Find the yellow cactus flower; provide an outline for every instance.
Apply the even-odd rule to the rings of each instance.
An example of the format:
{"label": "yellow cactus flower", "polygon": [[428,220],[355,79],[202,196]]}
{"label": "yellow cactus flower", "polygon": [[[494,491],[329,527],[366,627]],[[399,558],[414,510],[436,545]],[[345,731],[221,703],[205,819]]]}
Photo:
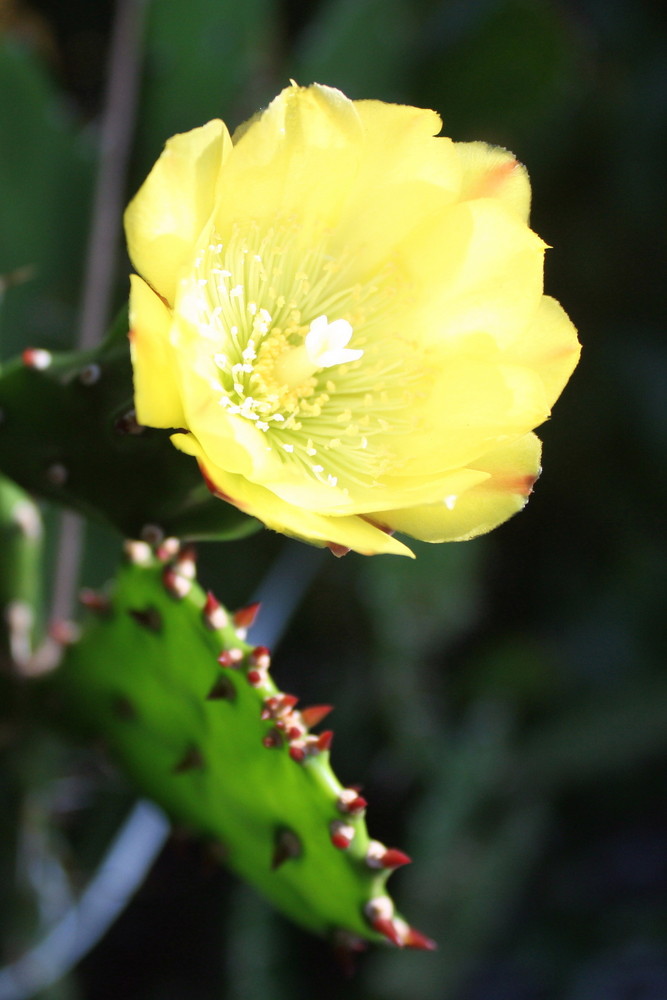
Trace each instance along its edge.
{"label": "yellow cactus flower", "polygon": [[575,329],[557,302],[543,295],[543,242],[527,225],[530,189],[525,169],[504,149],[438,137],[442,122],[434,111],[370,101],[351,101],[338,91],[318,84],[303,89],[293,84],[231,137],[218,119],[171,139],[125,215],[132,265],[130,316],[137,419],[144,425],[173,429],[172,443],[197,459],[211,490],[274,529],[341,552],[412,554],[393,534],[397,531],[427,541],[464,540],[492,529],[523,507],[539,470],[540,443],[531,431],[545,420],[578,360]]}

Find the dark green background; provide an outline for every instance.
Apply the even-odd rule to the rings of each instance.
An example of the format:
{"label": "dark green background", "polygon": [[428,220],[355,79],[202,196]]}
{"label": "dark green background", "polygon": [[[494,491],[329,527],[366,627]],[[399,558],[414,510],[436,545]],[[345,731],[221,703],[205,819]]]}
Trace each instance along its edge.
{"label": "dark green background", "polygon": [[[550,245],[545,282],[579,326],[585,353],[550,423],[542,429],[545,472],[526,511],[489,537],[462,545],[419,547],[417,563],[388,558],[322,558],[320,572],[276,657],[278,683],[310,700],[336,703],[334,764],[344,782],[364,782],[372,833],[411,852],[416,862],[391,882],[402,909],[441,944],[436,955],[375,951],[362,961],[356,979],[345,981],[322,944],[287,925],[248,890],[209,866],[196,843],[172,843],[125,916],[75,975],[48,994],[50,1000],[219,1000],[223,998],[401,1000],[662,1000],[667,997],[667,678],[665,674],[666,337],[667,31],[657,3],[639,0],[155,0],[147,6],[141,95],[127,194],[135,191],[168,136],[218,115],[236,126],[292,78],[337,85],[353,98],[371,97],[437,108],[454,139],[484,138],[512,149],[532,172],[534,227]],[[79,303],[112,4],[101,0],[43,0],[26,6],[0,4],[0,275],[30,266],[30,278],[9,288],[0,306],[3,357],[27,346],[71,345]],[[64,766],[94,776],[91,803],[62,825],[61,842],[83,872],[129,799],[119,778],[101,777],[95,763],[63,755]],[[202,550],[205,579],[231,607],[244,602],[285,543],[263,532],[253,538]],[[87,584],[111,568],[115,541],[97,532],[88,538]],[[119,256],[116,306],[126,294],[127,261]]]}

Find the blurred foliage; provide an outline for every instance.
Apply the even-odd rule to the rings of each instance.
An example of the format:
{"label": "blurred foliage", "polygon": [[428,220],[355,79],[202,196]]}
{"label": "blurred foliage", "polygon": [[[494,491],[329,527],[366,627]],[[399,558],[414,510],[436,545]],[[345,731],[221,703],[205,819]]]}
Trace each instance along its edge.
{"label": "blurred foliage", "polygon": [[0,133],[2,140],[0,159],[0,273],[11,290],[0,304],[0,332],[2,357],[8,357],[35,340],[44,346],[65,343],[73,324],[84,259],[87,215],[95,158],[90,139],[66,108],[65,102],[34,55],[10,36],[0,48]]}
{"label": "blurred foliage", "polygon": [[[441,943],[437,955],[373,952],[350,983],[343,981],[324,946],[288,926],[220,871],[207,868],[199,846],[173,843],[124,917],[57,994],[89,1000],[314,996],[388,1000],[657,1000],[667,995],[667,812],[665,805],[667,702],[664,613],[667,498],[664,285],[666,246],[667,77],[665,13],[647,0],[152,0],[146,7],[143,77],[128,197],[141,180],[166,137],[218,114],[234,127],[291,78],[339,85],[351,95],[434,106],[456,139],[484,138],[512,149],[532,170],[535,229],[550,243],[546,288],[564,303],[582,332],[584,359],[543,434],[546,470],[526,511],[490,537],[455,547],[419,547],[417,563],[386,559],[325,561],[276,658],[280,685],[336,707],[334,761],[343,781],[364,781],[374,830],[412,853],[416,864],[394,880],[401,907]],[[111,0],[2,0],[0,59],[0,331],[4,359],[27,345],[71,347],[79,306],[112,7]],[[13,815],[23,816],[23,840],[47,868],[65,864],[81,881],[91,871],[128,798],[117,779],[103,778],[95,758],[62,748],[50,753],[29,731],[9,752],[5,722],[0,728],[3,758],[0,925],[10,930],[4,958],[38,933],[46,918],[35,911],[35,884],[19,865],[12,883]],[[227,604],[244,603],[284,545],[280,538],[264,533],[225,545],[201,547],[202,570]],[[109,538],[91,532],[84,570],[94,577]],[[116,305],[126,295],[126,261],[120,261]],[[50,791],[68,781],[68,796]]]}
{"label": "blurred foliage", "polygon": [[238,4],[217,0],[190,0],[185,17],[183,4],[178,2],[154,2],[148,5],[145,32],[144,70],[135,147],[135,173],[137,186],[141,183],[170,135],[193,128],[193,121],[201,122],[224,115],[227,120],[243,121],[274,94],[274,82],[271,78],[278,41],[278,14],[271,0],[246,0]]}

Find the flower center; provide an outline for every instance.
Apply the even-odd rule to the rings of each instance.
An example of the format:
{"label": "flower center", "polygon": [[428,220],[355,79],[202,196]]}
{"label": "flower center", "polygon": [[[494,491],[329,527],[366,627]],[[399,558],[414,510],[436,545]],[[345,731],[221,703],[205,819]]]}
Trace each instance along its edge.
{"label": "flower center", "polygon": [[353,260],[329,254],[325,238],[308,242],[296,227],[278,225],[266,231],[254,225],[234,230],[227,242],[214,235],[195,260],[193,271],[181,281],[178,308],[197,330],[199,365],[224,410],[231,416],[246,419],[267,436],[267,444],[291,462],[298,461],[317,480],[344,488],[356,481],[368,486],[388,465],[384,447],[373,447],[389,429],[408,431],[405,360],[390,337],[375,334],[391,315],[396,287],[388,268],[371,283],[354,280]]}
{"label": "flower center", "polygon": [[365,352],[346,348],[354,332],[351,325],[346,319],[339,319],[329,323],[326,315],[321,315],[311,322],[303,344],[285,352],[277,359],[274,370],[277,381],[284,382],[288,388],[293,389],[305,382],[317,371],[345,363],[359,360]]}

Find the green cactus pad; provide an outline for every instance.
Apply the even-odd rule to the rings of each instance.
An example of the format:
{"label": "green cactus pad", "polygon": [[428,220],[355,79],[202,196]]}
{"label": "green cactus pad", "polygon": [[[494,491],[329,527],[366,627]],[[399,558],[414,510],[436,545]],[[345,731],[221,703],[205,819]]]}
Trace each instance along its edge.
{"label": "green cactus pad", "polygon": [[61,701],[91,735],[102,736],[139,789],[159,803],[174,818],[218,844],[222,858],[231,869],[258,888],[277,908],[310,931],[330,937],[342,952],[360,950],[367,941],[390,941],[399,947],[432,948],[434,944],[397,915],[384,887],[390,871],[410,860],[404,854],[369,839],[364,816],[366,803],[356,790],[343,788],[328,763],[331,732],[311,732],[327,711],[326,705],[297,711],[295,697],[280,692],[269,675],[269,652],[244,641],[245,629],[255,613],[253,606],[230,616],[211,594],[206,595],[196,582],[193,556],[170,539],[155,556],[144,543],[127,543],[128,561],[121,569],[111,597],[86,594],[83,599],[96,613],[78,642],[67,649],[63,663],[52,680]]}
{"label": "green cactus pad", "polygon": [[134,418],[132,376],[125,311],[106,342],[94,351],[53,354],[42,349],[29,349],[5,367],[0,376],[0,469],[26,490],[111,524],[126,537],[177,535],[181,537],[219,539],[244,536],[259,527],[257,522],[209,494],[194,460],[174,449],[167,432],[140,427]]}

